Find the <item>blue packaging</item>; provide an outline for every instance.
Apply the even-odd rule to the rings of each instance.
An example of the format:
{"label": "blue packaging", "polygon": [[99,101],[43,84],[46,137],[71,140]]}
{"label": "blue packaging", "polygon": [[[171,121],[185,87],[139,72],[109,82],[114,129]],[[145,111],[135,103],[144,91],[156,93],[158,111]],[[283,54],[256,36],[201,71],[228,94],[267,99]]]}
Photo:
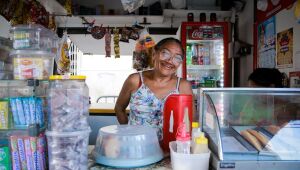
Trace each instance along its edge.
{"label": "blue packaging", "polygon": [[43,107],[43,103],[41,98],[35,98],[36,100],[35,99],[36,113],[36,122],[40,124],[41,127],[45,126],[44,125],[44,120]]}
{"label": "blue packaging", "polygon": [[23,109],[22,101],[20,97],[16,97],[18,98],[15,98],[17,111],[20,125],[24,125],[26,124],[25,117]]}
{"label": "blue packaging", "polygon": [[14,124],[16,125],[20,125],[19,117],[18,116],[16,103],[15,98],[10,98],[10,106],[13,116]]}
{"label": "blue packaging", "polygon": [[29,97],[28,101],[29,99],[29,104],[30,118],[31,118],[30,122],[33,124],[38,123],[36,122],[35,107],[35,98],[33,97]]}
{"label": "blue packaging", "polygon": [[28,97],[23,97],[21,98],[22,102],[23,110],[25,118],[25,124],[27,125],[32,124],[31,119],[29,104],[29,100]]}

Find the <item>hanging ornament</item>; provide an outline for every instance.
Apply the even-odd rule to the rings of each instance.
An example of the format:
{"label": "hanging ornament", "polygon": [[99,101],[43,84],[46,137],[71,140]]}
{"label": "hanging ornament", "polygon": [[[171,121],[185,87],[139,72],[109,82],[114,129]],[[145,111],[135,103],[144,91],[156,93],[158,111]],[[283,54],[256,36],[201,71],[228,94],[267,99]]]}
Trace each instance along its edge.
{"label": "hanging ornament", "polygon": [[106,30],[105,39],[105,45],[106,57],[111,57],[111,31],[108,27]]}
{"label": "hanging ornament", "polygon": [[120,41],[119,34],[119,29],[118,28],[114,28],[113,32],[114,34],[114,46],[115,58],[120,58],[120,54],[119,39]]}

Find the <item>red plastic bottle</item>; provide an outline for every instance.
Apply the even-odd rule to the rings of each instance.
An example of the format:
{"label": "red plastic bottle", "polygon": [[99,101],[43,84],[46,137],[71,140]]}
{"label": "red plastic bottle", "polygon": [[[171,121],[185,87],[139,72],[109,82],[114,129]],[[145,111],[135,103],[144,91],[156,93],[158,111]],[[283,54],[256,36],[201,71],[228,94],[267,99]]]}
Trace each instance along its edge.
{"label": "red plastic bottle", "polygon": [[192,116],[193,108],[193,99],[192,95],[182,94],[173,94],[168,97],[165,103],[163,115],[163,132],[162,149],[165,151],[169,152],[169,142],[171,141],[175,141],[176,139],[176,133],[179,126],[184,120],[186,112],[188,115],[188,121],[190,122],[184,122],[186,123],[190,123],[186,125],[190,127],[188,128],[191,129]]}

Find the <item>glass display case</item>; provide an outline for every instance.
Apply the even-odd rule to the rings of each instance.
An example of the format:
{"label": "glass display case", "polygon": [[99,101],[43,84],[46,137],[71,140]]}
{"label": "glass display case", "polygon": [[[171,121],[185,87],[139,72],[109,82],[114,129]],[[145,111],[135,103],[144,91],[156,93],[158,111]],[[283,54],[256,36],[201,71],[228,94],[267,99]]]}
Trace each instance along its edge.
{"label": "glass display case", "polygon": [[289,169],[300,169],[300,89],[284,88],[202,88],[198,90],[198,102],[200,118],[199,122],[201,123],[202,129],[209,140],[209,146],[212,152],[212,167],[217,170],[224,169],[258,169],[263,170],[270,169],[274,170]]}

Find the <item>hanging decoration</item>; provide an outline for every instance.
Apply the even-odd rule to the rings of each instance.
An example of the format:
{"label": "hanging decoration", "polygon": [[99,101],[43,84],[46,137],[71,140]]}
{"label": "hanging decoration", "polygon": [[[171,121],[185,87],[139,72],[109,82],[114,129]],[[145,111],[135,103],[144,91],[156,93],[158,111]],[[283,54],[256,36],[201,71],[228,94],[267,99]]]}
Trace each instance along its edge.
{"label": "hanging decoration", "polygon": [[119,41],[120,40],[119,36],[120,38],[119,33],[119,29],[118,28],[114,28],[113,30],[114,36],[114,46],[115,58],[120,58],[120,52]]}
{"label": "hanging decoration", "polygon": [[108,27],[106,30],[105,39],[105,47],[106,57],[111,57],[111,31]]}

